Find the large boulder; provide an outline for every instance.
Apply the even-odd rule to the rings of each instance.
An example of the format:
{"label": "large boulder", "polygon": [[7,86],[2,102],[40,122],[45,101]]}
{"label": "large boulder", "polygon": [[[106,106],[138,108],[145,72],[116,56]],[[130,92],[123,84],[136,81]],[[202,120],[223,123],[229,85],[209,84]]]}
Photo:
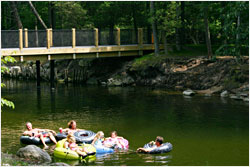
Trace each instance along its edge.
{"label": "large boulder", "polygon": [[20,158],[30,159],[42,162],[47,162],[47,163],[52,161],[50,155],[45,151],[38,147],[34,145],[28,145],[28,146],[21,148],[17,151],[17,156],[22,157]]}

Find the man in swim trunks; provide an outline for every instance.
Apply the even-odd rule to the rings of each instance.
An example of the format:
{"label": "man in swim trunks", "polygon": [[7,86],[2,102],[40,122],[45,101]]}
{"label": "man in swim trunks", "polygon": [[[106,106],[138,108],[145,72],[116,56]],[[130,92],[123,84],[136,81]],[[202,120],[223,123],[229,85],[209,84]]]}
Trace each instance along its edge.
{"label": "man in swim trunks", "polygon": [[26,125],[27,130],[23,133],[24,136],[28,136],[32,137],[32,136],[40,138],[44,146],[44,149],[47,149],[48,147],[45,142],[44,138],[47,137],[49,137],[56,145],[57,143],[57,142],[54,136],[52,135],[55,134],[56,134],[55,131],[48,129],[42,129],[34,128],[33,130],[32,125],[30,122],[27,122]]}
{"label": "man in swim trunks", "polygon": [[156,142],[152,141],[149,143],[154,146],[150,147],[151,148],[139,148],[138,147],[137,152],[145,152],[146,153],[151,151],[156,148],[161,146],[164,140],[163,137],[159,136],[157,136],[155,141]]}
{"label": "man in swim trunks", "polygon": [[83,130],[84,129],[77,129],[76,126],[76,121],[72,120],[69,122],[68,123],[68,128],[64,129],[62,129],[62,132],[64,132],[68,134],[74,134],[75,132]]}

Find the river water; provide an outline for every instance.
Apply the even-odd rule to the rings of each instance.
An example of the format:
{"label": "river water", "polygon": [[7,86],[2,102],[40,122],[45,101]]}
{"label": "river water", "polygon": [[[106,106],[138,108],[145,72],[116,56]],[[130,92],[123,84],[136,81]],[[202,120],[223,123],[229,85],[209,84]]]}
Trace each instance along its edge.
{"label": "river water", "polygon": [[[120,136],[128,139],[131,149],[127,152],[122,152],[97,156],[94,162],[85,163],[76,161],[69,161],[54,159],[52,160],[66,162],[72,165],[85,165],[118,166],[123,165],[144,166],[163,165],[178,166],[229,165],[239,166],[244,165],[249,165],[249,104],[245,102],[232,100],[227,98],[213,97],[195,96],[191,98],[187,98],[177,92],[173,92],[162,89],[156,89],[141,87],[131,87],[127,88],[117,87],[78,86],[58,84],[55,90],[51,91],[48,83],[42,83],[40,90],[37,90],[35,82],[9,80],[5,81],[7,87],[2,89],[2,96],[15,102],[15,110],[7,108],[2,108],[1,117],[1,146],[2,152],[7,152],[15,154],[19,148],[23,146],[19,141],[19,137],[25,129],[25,122],[30,121],[34,127],[52,129],[58,132],[59,127],[66,128],[68,120],[76,120],[78,128],[88,129],[96,132],[102,130],[107,138],[112,130],[116,130]],[[137,148],[154,139],[158,135],[163,136],[165,141],[172,143],[173,147],[172,151],[168,153],[155,155],[142,154],[138,154],[134,152]]]}

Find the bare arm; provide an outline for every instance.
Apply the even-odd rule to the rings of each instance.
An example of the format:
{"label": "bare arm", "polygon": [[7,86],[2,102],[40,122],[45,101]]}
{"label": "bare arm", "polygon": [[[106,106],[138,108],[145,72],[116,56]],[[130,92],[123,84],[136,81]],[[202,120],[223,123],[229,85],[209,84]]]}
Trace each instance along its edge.
{"label": "bare arm", "polygon": [[152,148],[138,148],[136,152],[149,152],[153,150]]}
{"label": "bare arm", "polygon": [[91,144],[94,145],[97,139],[96,137],[95,137],[92,142]]}

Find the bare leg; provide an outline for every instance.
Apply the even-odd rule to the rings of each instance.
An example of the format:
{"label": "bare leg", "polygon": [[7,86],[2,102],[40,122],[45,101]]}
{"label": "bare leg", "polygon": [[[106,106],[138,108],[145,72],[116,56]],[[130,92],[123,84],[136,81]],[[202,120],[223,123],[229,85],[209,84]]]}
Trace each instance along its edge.
{"label": "bare leg", "polygon": [[47,148],[48,147],[45,142],[44,138],[42,134],[40,134],[40,138],[45,148]]}
{"label": "bare leg", "polygon": [[57,143],[57,142],[55,138],[52,133],[49,133],[49,137],[56,145]]}
{"label": "bare leg", "polygon": [[78,149],[76,151],[79,155],[86,156],[87,154],[88,153],[83,152]]}

